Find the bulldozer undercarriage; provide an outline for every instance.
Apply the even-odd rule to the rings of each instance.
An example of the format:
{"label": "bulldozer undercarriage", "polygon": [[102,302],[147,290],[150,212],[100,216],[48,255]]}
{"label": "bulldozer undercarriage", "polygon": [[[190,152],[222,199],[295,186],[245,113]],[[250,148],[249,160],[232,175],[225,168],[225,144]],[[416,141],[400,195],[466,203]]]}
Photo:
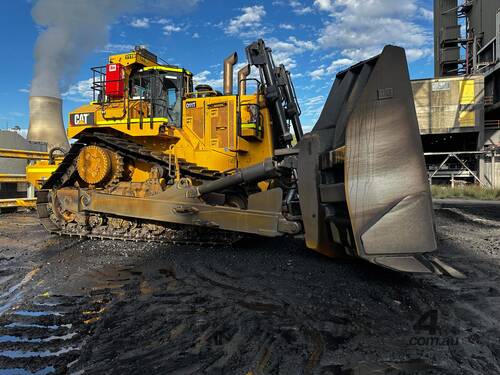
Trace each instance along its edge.
{"label": "bulldozer undercarriage", "polygon": [[[130,241],[151,241],[165,243],[208,245],[232,244],[243,236],[235,232],[192,226],[184,226],[103,214],[87,212],[79,212],[75,207],[74,197],[82,182],[87,183],[87,189],[92,190],[99,188],[101,192],[113,195],[129,197],[144,197],[153,196],[164,191],[166,184],[163,178],[166,170],[176,168],[169,165],[171,158],[162,154],[154,154],[146,148],[136,143],[104,133],[95,133],[90,136],[84,137],[72,146],[69,153],[45,186],[52,188],[43,190],[38,193],[37,208],[41,220],[46,229],[56,234],[94,238]],[[223,174],[181,160],[177,162],[185,178],[184,183],[192,178],[212,179]],[[129,174],[133,161],[147,163],[152,165],[149,179],[144,182],[131,182],[121,180]],[[228,205],[236,206],[234,195],[228,201]],[[129,160],[127,169],[125,159]]]}

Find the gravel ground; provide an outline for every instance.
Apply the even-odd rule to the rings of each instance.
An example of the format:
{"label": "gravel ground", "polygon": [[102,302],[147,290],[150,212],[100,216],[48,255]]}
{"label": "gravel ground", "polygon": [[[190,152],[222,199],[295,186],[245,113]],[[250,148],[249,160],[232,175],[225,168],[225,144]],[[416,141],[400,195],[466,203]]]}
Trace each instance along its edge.
{"label": "gravel ground", "polygon": [[360,261],[332,260],[308,251],[300,241],[284,239],[249,239],[232,247],[208,248],[87,240],[52,236],[44,232],[33,214],[0,214],[0,374],[46,374],[50,373],[93,374],[219,374],[239,375],[282,374],[500,374],[500,213],[497,207],[481,207],[443,208],[436,211],[439,247],[435,255],[467,276],[463,280],[447,276],[398,274]]}

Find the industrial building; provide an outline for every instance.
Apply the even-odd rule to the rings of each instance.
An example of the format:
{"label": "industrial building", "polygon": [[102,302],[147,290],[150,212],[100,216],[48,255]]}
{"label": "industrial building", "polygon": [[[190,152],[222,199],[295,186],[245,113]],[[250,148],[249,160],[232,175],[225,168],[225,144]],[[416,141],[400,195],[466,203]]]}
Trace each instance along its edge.
{"label": "industrial building", "polygon": [[[0,200],[2,200],[2,204],[0,204],[0,209],[10,208],[8,201],[9,199],[22,198],[29,196],[34,196],[29,185],[25,180],[26,167],[29,160],[25,158],[0,157]],[[0,149],[5,150],[26,150],[26,152],[33,151],[46,151],[46,145],[41,143],[31,142],[24,137],[18,128],[7,130],[0,130]]]}
{"label": "industrial building", "polygon": [[435,75],[434,79],[418,80],[412,82],[417,114],[425,152],[428,170],[431,182],[452,183],[460,182],[477,183],[486,187],[500,187],[500,10],[500,0],[434,0],[434,43]]}

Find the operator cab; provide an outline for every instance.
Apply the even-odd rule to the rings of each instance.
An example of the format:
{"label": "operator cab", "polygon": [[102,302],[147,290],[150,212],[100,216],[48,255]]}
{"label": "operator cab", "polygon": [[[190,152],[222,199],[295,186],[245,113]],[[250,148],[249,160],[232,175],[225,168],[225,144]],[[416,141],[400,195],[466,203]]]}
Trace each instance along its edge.
{"label": "operator cab", "polygon": [[107,65],[93,68],[93,103],[102,106],[101,112],[104,120],[119,120],[124,119],[129,125],[131,121],[150,122],[161,122],[176,127],[181,127],[182,121],[182,101],[193,89],[192,73],[176,66],[166,65],[160,65],[156,56],[143,48],[137,47],[134,52],[111,56]]}
{"label": "operator cab", "polygon": [[192,76],[184,71],[183,69],[163,66],[154,66],[141,69],[130,77],[129,84],[129,100],[134,101],[143,101],[150,104],[151,111],[154,118],[164,118],[168,119],[168,123],[173,126],[180,127],[181,123],[182,100],[191,89],[192,83]]}

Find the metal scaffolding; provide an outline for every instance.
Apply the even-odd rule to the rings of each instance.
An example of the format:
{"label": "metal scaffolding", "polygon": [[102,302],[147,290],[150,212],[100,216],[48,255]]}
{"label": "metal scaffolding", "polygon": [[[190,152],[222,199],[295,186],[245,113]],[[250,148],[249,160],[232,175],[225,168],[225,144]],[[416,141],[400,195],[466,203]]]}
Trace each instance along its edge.
{"label": "metal scaffolding", "polygon": [[[474,151],[442,152],[432,152],[424,153],[424,156],[437,156],[441,155],[446,157],[435,170],[429,172],[429,182],[432,186],[433,178],[438,177],[443,177],[438,175],[448,163],[453,159],[459,162],[462,167],[461,170],[452,172],[447,174],[450,178],[451,185],[454,187],[456,178],[472,177],[476,181],[478,182],[480,186],[487,187],[496,187],[496,153],[497,149],[490,149],[492,150]],[[473,171],[460,156],[463,155],[474,155],[491,156],[491,180],[486,184],[477,171]]]}

